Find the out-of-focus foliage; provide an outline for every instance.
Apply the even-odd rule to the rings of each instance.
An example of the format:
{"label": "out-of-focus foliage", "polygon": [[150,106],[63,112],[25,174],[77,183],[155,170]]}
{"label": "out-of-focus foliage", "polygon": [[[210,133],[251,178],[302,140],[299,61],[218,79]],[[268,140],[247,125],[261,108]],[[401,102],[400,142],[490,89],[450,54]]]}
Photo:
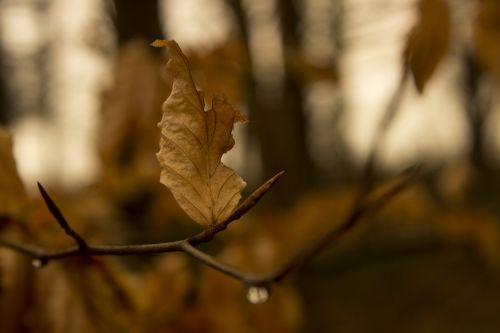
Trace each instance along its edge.
{"label": "out-of-focus foliage", "polygon": [[479,60],[484,67],[486,71],[491,73],[498,81],[500,77],[500,2],[493,0],[481,0],[479,3],[478,13],[475,20],[474,29],[474,44],[476,55]]}
{"label": "out-of-focus foliage", "polygon": [[123,201],[135,194],[138,188],[150,186],[152,179],[157,179],[158,165],[154,155],[157,150],[160,135],[156,125],[159,119],[160,112],[158,107],[165,100],[169,93],[170,86],[162,77],[162,59],[144,42],[140,40],[134,40],[124,46],[118,56],[115,66],[114,84],[111,89],[104,94],[102,105],[102,117],[99,138],[99,149],[102,160],[102,184],[107,192]]}
{"label": "out-of-focus foliage", "polygon": [[404,54],[404,62],[411,73],[418,91],[422,93],[427,82],[432,76],[441,60],[447,51],[450,37],[450,17],[448,5],[446,0],[420,0],[418,3],[419,17],[416,25],[410,33]]}
{"label": "out-of-focus foliage", "polygon": [[32,313],[28,315],[32,332],[122,332],[129,331],[133,332],[137,330],[138,313],[133,294],[125,281],[131,275],[108,260],[89,258],[78,258],[70,262],[62,262],[54,263],[34,275],[33,290],[35,303],[32,309]]}
{"label": "out-of-focus foliage", "polygon": [[12,150],[12,140],[10,135],[5,129],[0,127],[0,188],[5,190],[0,191],[0,219],[4,217],[19,217],[26,203],[26,194],[21,180],[17,172]]}

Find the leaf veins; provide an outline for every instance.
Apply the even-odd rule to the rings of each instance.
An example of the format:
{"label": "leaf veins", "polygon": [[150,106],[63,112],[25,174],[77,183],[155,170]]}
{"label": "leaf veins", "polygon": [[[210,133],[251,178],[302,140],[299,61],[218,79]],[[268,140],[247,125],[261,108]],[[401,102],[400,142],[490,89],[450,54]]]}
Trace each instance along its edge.
{"label": "leaf veins", "polygon": [[160,150],[157,155],[161,170],[160,181],[170,189],[179,204],[190,217],[198,223],[205,226],[210,226],[221,222],[228,218],[233,211],[241,197],[241,192],[247,184],[236,173],[221,162],[221,157],[234,146],[234,139],[232,133],[234,123],[247,121],[244,117],[220,96],[214,97],[211,110],[205,111],[203,96],[197,89],[192,78],[188,61],[175,41],[155,41],[152,45],[158,47],[168,46],[170,53],[170,58],[167,64],[167,71],[173,78],[173,85],[171,93],[163,105],[163,117],[158,125],[161,129]]}

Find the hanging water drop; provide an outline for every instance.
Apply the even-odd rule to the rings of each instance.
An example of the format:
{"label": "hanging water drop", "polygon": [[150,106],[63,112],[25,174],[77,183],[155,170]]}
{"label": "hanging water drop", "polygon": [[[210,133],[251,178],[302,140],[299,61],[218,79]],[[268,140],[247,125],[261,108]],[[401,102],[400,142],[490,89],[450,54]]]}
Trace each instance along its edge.
{"label": "hanging water drop", "polygon": [[41,268],[45,266],[47,263],[49,261],[45,259],[35,258],[33,259],[32,259],[31,263],[34,268]]}
{"label": "hanging water drop", "polygon": [[264,286],[249,286],[247,290],[246,296],[248,301],[253,304],[260,304],[264,303],[268,300],[270,295],[270,291],[268,287]]}

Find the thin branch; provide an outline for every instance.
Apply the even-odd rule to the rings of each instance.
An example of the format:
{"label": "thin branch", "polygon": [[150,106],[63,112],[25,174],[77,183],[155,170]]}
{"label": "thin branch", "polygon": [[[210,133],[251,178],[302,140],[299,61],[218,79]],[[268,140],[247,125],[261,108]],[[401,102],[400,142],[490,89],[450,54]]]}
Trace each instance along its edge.
{"label": "thin branch", "polygon": [[49,210],[61,227],[65,232],[68,236],[74,239],[78,245],[81,251],[85,251],[88,247],[86,241],[73,229],[72,229],[62,213],[41,184],[37,182],[38,187],[42,197],[45,203]]}
{"label": "thin branch", "polygon": [[278,173],[262,185],[249,196],[245,200],[234,212],[225,222],[219,224],[214,227],[215,231],[218,232],[225,229],[229,223],[233,221],[238,219],[245,214],[258,203],[265,193],[267,193],[276,182],[284,175],[285,171],[281,171]]}
{"label": "thin branch", "polygon": [[20,253],[29,256],[38,257],[44,253],[45,252],[43,249],[36,247],[19,243],[17,242],[4,239],[0,239],[0,247],[3,247]]}
{"label": "thin branch", "polygon": [[[267,286],[279,282],[292,272],[302,266],[313,258],[328,245],[342,236],[357,225],[359,221],[369,213],[378,210],[390,201],[395,196],[407,187],[416,177],[418,169],[414,168],[408,170],[378,196],[364,200],[361,204],[354,206],[351,212],[344,220],[340,227],[334,229],[328,233],[318,242],[305,251],[301,251],[296,257],[276,271],[268,273],[252,273],[244,272],[218,261],[214,258],[196,248],[199,244],[210,241],[218,233],[226,229],[230,223],[240,218],[256,205],[259,200],[265,195],[284,173],[283,171],[277,174],[252,193],[233,213],[227,220],[186,239],[178,241],[150,244],[128,245],[91,245],[86,243],[84,249],[79,245],[56,251],[51,251],[40,248],[0,239],[0,246],[4,247],[29,256],[46,263],[50,260],[60,259],[79,255],[88,256],[123,255],[135,255],[154,254],[170,252],[184,252],[204,264],[226,275],[241,281],[250,286]],[[63,229],[76,240],[75,235],[83,240],[79,235],[68,230],[73,230],[64,218],[57,207],[40,185],[39,186],[49,208]]]}
{"label": "thin branch", "polygon": [[271,274],[264,275],[259,278],[252,280],[255,285],[264,285],[270,282],[278,282],[295,270],[307,263],[326,247],[333,242],[339,239],[345,234],[356,226],[360,220],[368,214],[376,211],[384,206],[394,197],[403,190],[415,180],[418,174],[419,168],[410,168],[398,179],[399,180],[376,198],[370,201],[365,201],[353,207],[351,211],[344,219],[340,226],[330,231],[316,243],[306,250],[301,252],[287,264],[275,272]]}
{"label": "thin branch", "polygon": [[248,285],[257,286],[268,286],[271,284],[279,282],[292,272],[307,263],[326,247],[326,246],[339,239],[346,233],[354,228],[363,217],[370,213],[376,212],[384,206],[394,197],[403,190],[415,180],[419,172],[420,167],[412,167],[407,170],[383,191],[374,198],[366,199],[363,203],[356,206],[351,211],[340,226],[327,233],[320,241],[314,244],[308,249],[304,251],[300,251],[298,255],[289,262],[276,271],[268,273],[249,273],[241,271],[231,266],[221,263],[214,258],[196,248],[187,242],[181,242],[180,246],[185,253],[212,268],[241,281]]}
{"label": "thin branch", "polygon": [[207,254],[199,250],[186,241],[182,241],[180,245],[182,250],[187,254],[199,261],[214,269],[219,271],[227,275],[242,281],[246,281],[249,274],[241,271],[228,265],[222,263],[218,261],[214,258]]}
{"label": "thin branch", "polygon": [[[186,239],[178,241],[149,244],[129,245],[95,245],[87,244],[70,226],[58,208],[39,183],[40,190],[49,209],[65,232],[77,241],[78,246],[69,247],[61,250],[52,251],[11,241],[0,239],[0,246],[13,250],[40,260],[52,260],[65,258],[78,255],[96,256],[113,255],[132,255],[155,254],[168,252],[183,251],[181,244],[186,241],[193,246],[209,241],[219,232],[226,229],[230,223],[240,218],[256,205],[258,201],[262,198],[281,177],[285,173],[281,171],[252,193],[231,215],[227,220]],[[81,247],[82,241],[85,246]],[[77,239],[81,240],[79,243]]]}
{"label": "thin branch", "polygon": [[250,286],[266,286],[278,281],[275,273],[254,273],[244,272],[234,267],[220,262],[216,259],[193,246],[187,242],[182,242],[181,247],[184,252],[202,263],[226,275],[241,281]]}

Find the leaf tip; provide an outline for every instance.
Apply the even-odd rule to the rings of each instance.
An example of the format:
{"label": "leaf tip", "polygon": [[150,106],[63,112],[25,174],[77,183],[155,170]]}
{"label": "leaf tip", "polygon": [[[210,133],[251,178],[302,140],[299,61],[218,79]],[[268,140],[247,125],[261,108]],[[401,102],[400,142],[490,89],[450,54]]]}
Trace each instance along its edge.
{"label": "leaf tip", "polygon": [[37,186],[40,192],[42,193],[46,192],[44,188],[40,182],[39,181],[35,182],[37,183]]}
{"label": "leaf tip", "polygon": [[157,39],[151,43],[150,42],[150,46],[158,48],[168,47],[167,46],[171,45],[172,41],[171,40],[167,40]]}

